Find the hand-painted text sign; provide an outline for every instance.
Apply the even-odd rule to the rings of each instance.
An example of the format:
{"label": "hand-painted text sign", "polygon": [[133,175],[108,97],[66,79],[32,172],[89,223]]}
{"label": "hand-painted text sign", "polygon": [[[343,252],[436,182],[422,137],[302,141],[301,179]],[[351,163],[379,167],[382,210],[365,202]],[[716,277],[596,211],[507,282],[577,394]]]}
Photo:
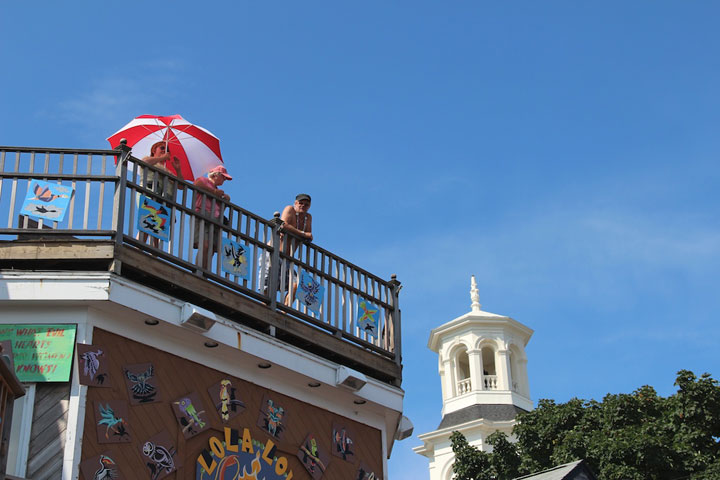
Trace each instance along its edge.
{"label": "hand-painted text sign", "polygon": [[269,439],[263,444],[252,438],[248,428],[241,430],[224,427],[224,439],[213,436],[209,438],[209,446],[197,457],[196,468],[196,480],[223,480],[246,479],[283,480],[293,480],[293,470],[289,468],[288,458],[284,456],[280,456],[273,441]]}
{"label": "hand-painted text sign", "polygon": [[0,340],[11,340],[16,375],[21,382],[57,382],[69,380],[72,364],[73,351],[75,344],[76,324],[5,324],[0,326]]}

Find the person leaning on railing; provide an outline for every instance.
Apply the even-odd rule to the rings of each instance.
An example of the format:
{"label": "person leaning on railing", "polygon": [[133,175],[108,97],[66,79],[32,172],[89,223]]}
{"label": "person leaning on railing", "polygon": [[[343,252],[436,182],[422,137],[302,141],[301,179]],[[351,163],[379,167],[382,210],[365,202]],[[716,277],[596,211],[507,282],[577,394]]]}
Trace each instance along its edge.
{"label": "person leaning on railing", "polygon": [[[200,177],[195,181],[195,185],[200,191],[196,192],[194,203],[194,210],[204,216],[218,220],[222,218],[225,207],[224,203],[205,195],[202,191],[208,192],[221,198],[228,203],[231,197],[219,188],[226,180],[232,180],[225,167],[220,165],[209,171],[207,177]],[[196,264],[207,270],[212,257],[217,250],[217,244],[221,234],[220,227],[214,226],[215,234],[210,239],[210,222],[204,222],[204,230],[202,242],[203,246],[202,252],[199,248],[201,219],[196,219],[194,227],[194,248],[198,249]]]}
{"label": "person leaning on railing", "polygon": [[[150,155],[141,159],[142,162],[155,167],[165,172],[171,177],[175,177],[180,180],[184,180],[181,170],[179,158],[171,154],[168,144],[164,141],[154,143],[151,147]],[[174,201],[177,188],[184,189],[182,183],[169,180],[166,183],[163,177],[148,169],[143,169],[140,176],[140,186],[147,188],[161,196],[163,199]],[[147,242],[148,234],[140,231],[137,238],[143,242]],[[159,239],[153,237],[151,243],[154,248],[159,248]],[[167,165],[170,161],[173,170],[169,169]]]}
{"label": "person leaning on railing", "polygon": [[[280,237],[280,251],[289,256],[293,256],[301,242],[310,242],[313,240],[312,229],[312,215],[308,213],[311,203],[311,197],[307,194],[302,193],[297,195],[293,205],[287,205],[284,209],[281,216],[282,223]],[[285,298],[284,304],[288,306],[292,305],[297,289],[297,283],[296,274],[290,274],[291,267],[287,266],[288,271],[286,275],[286,280],[288,284],[288,292]]]}

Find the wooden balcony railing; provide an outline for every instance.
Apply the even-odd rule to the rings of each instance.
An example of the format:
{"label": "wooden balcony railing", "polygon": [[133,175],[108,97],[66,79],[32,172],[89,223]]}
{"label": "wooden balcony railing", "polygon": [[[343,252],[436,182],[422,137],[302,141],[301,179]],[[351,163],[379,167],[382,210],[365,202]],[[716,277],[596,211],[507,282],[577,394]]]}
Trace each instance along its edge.
{"label": "wooden balcony railing", "polygon": [[[130,247],[151,253],[158,259],[232,290],[271,309],[284,312],[295,320],[309,325],[401,364],[400,311],[398,305],[399,282],[394,278],[385,280],[312,243],[303,243],[296,239],[297,249],[280,252],[278,248],[282,227],[279,214],[268,220],[220,198],[196,189],[193,184],[179,180],[133,157],[129,148],[121,146],[118,150],[83,150],[13,147],[0,147],[0,242],[52,237],[79,240],[101,240],[114,242],[116,247]],[[61,222],[36,220],[20,213],[31,179],[60,184],[74,189],[65,217]],[[228,238],[252,249],[247,280],[227,273],[221,269],[221,254],[216,254],[208,268],[201,268],[195,254],[203,249],[204,235],[196,235],[196,231],[202,232],[209,226],[208,238],[217,243],[217,251],[221,252],[221,238]],[[170,239],[154,246],[150,240],[142,241],[137,228],[138,201],[140,194],[162,203],[170,210]],[[325,294],[319,313],[310,311],[296,299],[289,306],[282,304],[289,290],[288,269],[295,280],[300,271],[305,271],[324,287]],[[356,323],[356,313],[362,301],[376,305],[380,309],[379,325],[375,336],[371,336]],[[204,195],[224,211],[224,221],[204,216],[194,210],[194,200],[197,195]],[[153,189],[148,187],[147,176],[152,172],[155,179]],[[158,193],[177,190],[176,194],[163,196]]]}

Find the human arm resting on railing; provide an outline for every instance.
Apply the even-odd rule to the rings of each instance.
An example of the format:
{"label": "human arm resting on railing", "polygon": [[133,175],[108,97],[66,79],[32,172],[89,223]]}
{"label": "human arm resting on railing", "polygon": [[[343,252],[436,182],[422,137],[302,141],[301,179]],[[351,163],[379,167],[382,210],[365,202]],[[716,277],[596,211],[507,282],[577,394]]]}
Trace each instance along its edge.
{"label": "human arm resting on railing", "polygon": [[311,241],[313,240],[312,229],[312,216],[308,213],[306,214],[305,231],[298,229],[293,223],[295,220],[295,211],[293,206],[287,205],[283,211],[281,218],[283,222],[280,228],[282,232],[288,232],[304,240]]}
{"label": "human arm resting on railing", "polygon": [[219,197],[223,200],[229,202],[231,197],[221,189],[216,187],[212,181],[206,177],[201,177],[196,179],[194,185],[199,189],[203,191]]}

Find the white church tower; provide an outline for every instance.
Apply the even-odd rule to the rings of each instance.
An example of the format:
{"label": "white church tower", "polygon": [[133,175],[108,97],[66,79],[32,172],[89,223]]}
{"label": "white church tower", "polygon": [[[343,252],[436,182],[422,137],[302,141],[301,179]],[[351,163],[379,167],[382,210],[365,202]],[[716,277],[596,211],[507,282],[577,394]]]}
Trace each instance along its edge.
{"label": "white church tower", "polygon": [[441,381],[443,402],[441,423],[435,431],[419,435],[423,445],[414,448],[414,452],[429,458],[430,480],[451,480],[454,458],[449,438],[452,432],[457,430],[465,436],[470,444],[488,452],[491,448],[486,442],[487,436],[498,430],[510,435],[517,413],[530,410],[534,407],[530,398],[525,348],[534,330],[509,317],[482,311],[475,277],[471,276],[471,311],[431,331],[427,347],[438,353],[438,367]]}

